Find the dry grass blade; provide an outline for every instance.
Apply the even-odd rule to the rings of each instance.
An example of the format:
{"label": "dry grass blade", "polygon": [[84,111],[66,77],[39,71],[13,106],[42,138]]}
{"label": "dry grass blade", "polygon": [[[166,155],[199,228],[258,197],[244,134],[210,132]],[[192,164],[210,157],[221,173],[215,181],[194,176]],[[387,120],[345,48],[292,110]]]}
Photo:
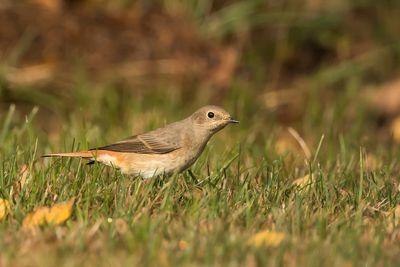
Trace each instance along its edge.
{"label": "dry grass blade", "polygon": [[303,138],[301,137],[297,131],[290,127],[289,126],[288,130],[290,134],[294,137],[301,147],[305,155],[308,160],[311,158],[311,154],[310,150],[307,145]]}
{"label": "dry grass blade", "polygon": [[13,196],[14,198],[20,194],[25,185],[30,174],[29,171],[29,166],[25,164],[23,165],[22,165],[19,171],[18,178],[15,182],[14,184],[15,192],[13,192]]}

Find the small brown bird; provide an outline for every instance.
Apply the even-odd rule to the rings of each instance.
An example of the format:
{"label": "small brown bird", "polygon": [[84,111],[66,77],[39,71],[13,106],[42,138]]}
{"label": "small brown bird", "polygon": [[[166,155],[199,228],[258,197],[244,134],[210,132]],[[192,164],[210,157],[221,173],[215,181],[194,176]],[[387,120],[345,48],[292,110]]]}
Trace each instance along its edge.
{"label": "small brown bird", "polygon": [[168,175],[181,172],[191,166],[201,154],[210,138],[217,132],[225,127],[228,123],[239,123],[226,111],[220,107],[216,106],[205,106],[193,113],[190,117],[154,130],[149,132],[133,136],[121,141],[108,145],[84,151],[65,153],[57,153],[45,155],[44,157],[52,157],[56,156],[65,157],[78,157],[94,161],[100,162],[109,166],[113,166],[119,169],[124,173],[131,175],[138,175],[144,178],[148,178],[164,174]]}

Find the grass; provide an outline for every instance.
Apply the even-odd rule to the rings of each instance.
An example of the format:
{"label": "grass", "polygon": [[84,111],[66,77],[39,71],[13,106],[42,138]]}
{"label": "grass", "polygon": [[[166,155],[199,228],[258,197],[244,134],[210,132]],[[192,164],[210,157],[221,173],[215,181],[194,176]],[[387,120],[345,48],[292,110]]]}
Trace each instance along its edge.
{"label": "grass", "polygon": [[[338,117],[334,128],[328,128],[329,122],[321,121],[316,125],[307,120],[298,126],[312,153],[311,161],[305,160],[301,150],[289,144],[285,154],[277,154],[275,145],[280,139],[280,126],[272,120],[265,124],[262,110],[251,112],[245,110],[252,103],[240,103],[236,112],[243,123],[237,127],[228,127],[212,139],[207,149],[191,169],[193,176],[186,172],[170,178],[143,180],[121,175],[118,171],[100,165],[86,166],[78,160],[44,160],[39,157],[43,152],[73,150],[116,140],[130,134],[126,127],[116,122],[119,118],[113,115],[98,123],[103,117],[94,111],[80,118],[80,110],[64,120],[61,137],[51,140],[38,127],[35,111],[25,120],[18,119],[11,106],[9,113],[2,115],[0,184],[1,196],[11,202],[11,213],[0,225],[1,264],[16,266],[90,265],[103,266],[125,265],[168,266],[187,265],[270,266],[283,265],[288,266],[398,265],[399,214],[394,211],[399,202],[399,194],[396,177],[398,152],[389,142],[360,141],[360,136],[367,135],[374,139],[374,134],[368,132],[368,117],[359,115],[354,123],[359,129],[347,131],[336,130],[347,125]],[[63,226],[43,226],[35,235],[20,228],[24,216],[38,206],[49,206],[76,196],[76,202],[72,217]],[[141,122],[145,130],[190,113],[194,108],[180,104],[185,109],[174,114],[173,107],[160,106],[151,113],[146,108],[157,107],[157,100],[149,100],[143,108],[134,112],[124,111],[128,128],[137,122],[142,114],[149,114]],[[248,241],[256,233],[266,230],[284,233],[286,239],[277,246],[253,246]],[[29,176],[21,191],[16,186],[21,177],[19,171],[24,164],[28,165]],[[293,180],[311,173],[314,181],[302,187],[293,186]],[[321,114],[336,110],[334,103]],[[127,108],[135,106],[136,99],[132,98]],[[161,92],[155,92],[160,98],[168,97]],[[371,156],[375,160],[376,166],[371,166]],[[236,104],[227,102],[227,109]],[[238,89],[234,94],[240,96],[242,91]],[[115,92],[104,91],[106,96]]]}

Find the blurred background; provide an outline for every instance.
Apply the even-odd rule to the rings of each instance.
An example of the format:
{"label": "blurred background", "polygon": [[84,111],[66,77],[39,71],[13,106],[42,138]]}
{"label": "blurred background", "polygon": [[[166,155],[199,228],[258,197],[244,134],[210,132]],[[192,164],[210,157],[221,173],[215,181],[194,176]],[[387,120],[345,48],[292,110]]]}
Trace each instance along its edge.
{"label": "blurred background", "polygon": [[[285,147],[285,134],[279,131],[293,126],[308,143],[317,144],[323,134],[335,141],[341,134],[376,143],[377,138],[384,143],[400,142],[400,81],[399,77],[400,57],[400,1],[392,0],[251,0],[247,1],[179,0],[156,1],[138,0],[29,0],[24,1],[0,0],[0,113],[2,118],[12,111],[14,123],[22,122],[34,112],[38,133],[57,141],[62,131],[72,136],[81,134],[90,140],[106,131],[110,141],[132,132],[139,132],[185,116],[204,104],[217,104],[223,106],[242,120],[241,129],[251,129],[246,138],[249,142],[264,145],[263,136],[275,131],[277,137],[276,148]],[[79,126],[75,132],[71,132],[70,124]]]}

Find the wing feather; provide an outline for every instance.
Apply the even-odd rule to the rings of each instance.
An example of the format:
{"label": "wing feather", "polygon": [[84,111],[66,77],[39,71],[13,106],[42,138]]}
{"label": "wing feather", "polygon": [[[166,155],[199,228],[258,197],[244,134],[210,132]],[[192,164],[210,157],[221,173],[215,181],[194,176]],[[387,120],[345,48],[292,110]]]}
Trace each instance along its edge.
{"label": "wing feather", "polygon": [[126,139],[113,144],[108,145],[92,149],[90,150],[106,150],[118,152],[122,152],[144,154],[166,154],[181,148],[180,143],[180,131],[174,131],[174,135],[166,134],[163,128],[156,130],[151,132],[130,137]]}

